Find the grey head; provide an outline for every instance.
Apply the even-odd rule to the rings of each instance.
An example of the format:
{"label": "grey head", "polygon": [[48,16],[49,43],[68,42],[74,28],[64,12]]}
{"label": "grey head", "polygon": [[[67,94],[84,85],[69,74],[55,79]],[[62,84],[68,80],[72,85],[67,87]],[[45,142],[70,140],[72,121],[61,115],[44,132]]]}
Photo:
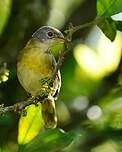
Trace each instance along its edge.
{"label": "grey head", "polygon": [[53,27],[49,26],[44,26],[40,28],[32,35],[33,40],[34,39],[36,39],[40,41],[41,42],[49,41],[50,40],[58,40],[56,39],[63,40],[64,42],[64,37],[62,33],[57,29]]}

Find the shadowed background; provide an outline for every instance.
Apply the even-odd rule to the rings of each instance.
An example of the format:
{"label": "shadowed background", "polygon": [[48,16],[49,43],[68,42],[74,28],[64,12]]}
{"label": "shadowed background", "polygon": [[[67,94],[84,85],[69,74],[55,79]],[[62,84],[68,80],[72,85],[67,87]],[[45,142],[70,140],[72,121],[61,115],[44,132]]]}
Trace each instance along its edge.
{"label": "shadowed background", "polygon": [[[73,40],[68,53],[61,68],[62,82],[62,88],[57,102],[58,126],[66,131],[73,130],[80,134],[72,145],[61,151],[72,152],[99,152],[116,152],[121,151],[122,133],[121,131],[122,127],[122,106],[121,87],[118,86],[121,85],[121,55],[122,45],[121,43],[122,39],[121,34],[119,31],[113,43],[107,38],[104,35],[98,27],[94,26],[95,27],[90,27],[77,32],[73,36]],[[0,2],[1,11],[0,9],[0,64],[6,62],[9,73],[8,81],[0,83],[0,104],[4,103],[7,106],[23,100],[27,95],[27,94],[18,81],[16,73],[16,65],[18,52],[23,48],[35,30],[44,25],[48,25],[53,26],[59,29],[63,32],[68,26],[70,22],[74,25],[79,25],[93,20],[96,15],[96,1],[94,0],[40,0],[4,0]],[[17,151],[17,143],[18,125],[19,115],[12,113],[8,113],[7,115],[0,117],[0,151],[2,152]],[[53,52],[56,58],[58,57],[58,52]]]}

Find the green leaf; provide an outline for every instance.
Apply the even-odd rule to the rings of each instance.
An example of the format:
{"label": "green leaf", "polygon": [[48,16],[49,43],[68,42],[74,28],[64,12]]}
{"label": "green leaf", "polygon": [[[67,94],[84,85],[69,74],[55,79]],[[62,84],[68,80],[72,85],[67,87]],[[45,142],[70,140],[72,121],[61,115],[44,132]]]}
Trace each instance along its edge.
{"label": "green leaf", "polygon": [[70,145],[72,143],[76,136],[76,133],[75,133],[71,131],[67,133],[60,129],[54,128],[56,129],[49,129],[43,132],[40,132],[39,135],[28,144],[23,147],[20,148],[23,148],[19,151],[24,152],[43,152],[41,151],[48,152],[52,152],[59,151]]}
{"label": "green leaf", "polygon": [[12,2],[12,0],[1,0],[0,3],[0,34],[1,34],[3,29],[6,24],[7,21],[10,14]]}
{"label": "green leaf", "polygon": [[115,14],[122,12],[122,0],[97,0],[97,15],[99,16],[103,16],[101,15],[109,17]]}
{"label": "green leaf", "polygon": [[114,21],[110,18],[100,17],[100,19],[98,23],[97,24],[106,36],[112,41],[115,39],[116,33],[116,25]]}
{"label": "green leaf", "polygon": [[122,21],[115,21],[116,26],[117,30],[122,31]]}
{"label": "green leaf", "polygon": [[25,110],[27,111],[27,115],[25,116],[21,115],[19,122],[19,127],[18,131],[19,129],[18,138],[18,143],[22,145],[25,144],[26,144],[32,140],[39,132],[42,127],[44,127],[44,124],[41,112],[42,112],[42,107],[40,103],[39,102],[39,106],[38,107],[34,105],[31,105],[27,107],[26,108]]}

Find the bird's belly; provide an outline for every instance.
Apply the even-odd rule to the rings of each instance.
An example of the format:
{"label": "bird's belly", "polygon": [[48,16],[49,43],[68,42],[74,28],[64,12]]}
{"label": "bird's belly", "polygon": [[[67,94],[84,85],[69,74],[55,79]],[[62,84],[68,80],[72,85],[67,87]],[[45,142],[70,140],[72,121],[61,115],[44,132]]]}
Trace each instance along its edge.
{"label": "bird's belly", "polygon": [[39,55],[33,53],[33,55],[26,56],[26,54],[24,55],[23,56],[19,62],[18,61],[17,68],[17,72],[18,78],[21,84],[27,92],[28,92],[32,95],[38,95],[40,94],[43,87],[41,83],[41,80],[47,77],[51,77],[53,73],[52,62],[51,64],[52,60],[49,57],[49,56],[43,54]]}

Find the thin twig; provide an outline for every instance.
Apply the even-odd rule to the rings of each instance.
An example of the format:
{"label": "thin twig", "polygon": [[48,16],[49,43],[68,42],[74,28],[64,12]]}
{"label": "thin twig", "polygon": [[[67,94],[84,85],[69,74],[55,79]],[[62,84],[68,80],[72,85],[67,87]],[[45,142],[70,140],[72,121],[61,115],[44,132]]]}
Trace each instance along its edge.
{"label": "thin twig", "polygon": [[71,42],[72,41],[72,37],[75,32],[79,30],[81,30],[88,27],[95,25],[101,20],[101,17],[97,16],[93,21],[83,24],[77,26],[73,26],[73,25],[74,24],[70,23],[68,30],[63,31],[67,34],[66,38],[67,36],[67,40]]}
{"label": "thin twig", "polygon": [[65,54],[68,52],[66,51],[68,46],[68,41],[66,40],[64,44],[64,48],[60,51],[57,64],[53,75],[53,82],[55,79],[57,74],[61,67],[64,60]]}

